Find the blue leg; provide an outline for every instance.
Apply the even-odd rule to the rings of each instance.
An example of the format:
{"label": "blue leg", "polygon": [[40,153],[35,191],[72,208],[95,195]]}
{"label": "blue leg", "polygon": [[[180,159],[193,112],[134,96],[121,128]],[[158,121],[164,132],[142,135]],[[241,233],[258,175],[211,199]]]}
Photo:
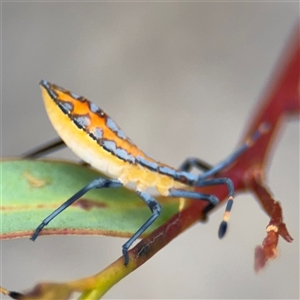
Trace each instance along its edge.
{"label": "blue leg", "polygon": [[229,178],[224,177],[222,178],[216,178],[204,180],[200,180],[194,185],[199,187],[204,186],[208,186],[221,185],[223,184],[227,186],[228,188],[229,197],[230,196],[234,197],[234,186],[231,179]]}
{"label": "blue leg", "polygon": [[148,206],[150,209],[152,213],[151,217],[147,220],[133,236],[122,246],[122,249],[123,255],[125,259],[125,263],[123,264],[127,265],[129,261],[128,250],[133,243],[144,233],[159,216],[161,211],[161,205],[150,195],[146,193],[140,191],[136,191],[136,192]]}
{"label": "blue leg", "polygon": [[220,225],[218,234],[220,239],[224,236],[226,232],[229,218],[233,203],[234,195],[234,187],[231,180],[228,178],[219,178],[206,180],[208,178],[215,175],[220,171],[229,165],[246,150],[252,146],[262,135],[269,131],[271,125],[267,123],[262,123],[257,130],[251,137],[246,140],[246,142],[231,155],[228,158],[209,170],[200,175],[199,175],[198,179],[197,186],[204,186],[211,185],[226,184],[229,191],[229,195],[223,219]]}
{"label": "blue leg", "polygon": [[195,168],[203,171],[207,171],[212,168],[212,166],[205,162],[197,158],[191,157],[189,158],[188,158],[179,166],[179,170],[182,171],[189,172],[193,167]]}
{"label": "blue leg", "polygon": [[[228,186],[229,191],[229,195],[227,204],[224,216],[219,228],[218,235],[220,239],[225,235],[227,227],[227,223],[229,218],[229,214],[233,203],[233,199],[234,187],[232,181],[228,178],[218,178],[199,182],[195,186],[205,186],[225,184]],[[204,220],[206,219],[205,215],[219,203],[219,199],[213,195],[200,193],[192,191],[180,190],[174,189],[170,189],[169,192],[171,197],[180,197],[208,201],[209,203],[208,207],[204,210]]]}
{"label": "blue leg", "polygon": [[267,123],[262,123],[259,127],[257,131],[255,131],[253,135],[248,139],[246,141],[243,145],[234,152],[226,159],[218,164],[214,167],[199,176],[199,180],[202,180],[212,176],[216,174],[221,170],[228,166],[238,157],[246,150],[252,146],[258,139],[260,137],[264,134],[269,131],[270,127],[271,126]]}
{"label": "blue leg", "polygon": [[228,189],[228,194],[229,194],[225,211],[221,225],[220,223],[218,234],[219,238],[223,238],[226,232],[228,226],[228,222],[231,209],[233,204],[234,196],[234,186],[230,178],[214,178],[208,180],[200,181],[195,185],[198,186],[202,186],[219,185],[223,184],[227,185]]}
{"label": "blue leg", "polygon": [[173,197],[178,197],[189,198],[194,199],[207,201],[214,206],[215,206],[219,203],[219,199],[215,196],[213,195],[200,193],[192,191],[185,190],[171,189],[169,191],[170,194],[169,195]]}
{"label": "blue leg", "polygon": [[103,178],[99,178],[94,180],[75,194],[54,211],[46,218],[42,221],[42,222],[36,229],[34,233],[30,239],[34,241],[38,236],[42,229],[53,219],[64,210],[77,200],[82,196],[92,189],[107,188],[114,188],[121,187],[122,185],[121,181]]}

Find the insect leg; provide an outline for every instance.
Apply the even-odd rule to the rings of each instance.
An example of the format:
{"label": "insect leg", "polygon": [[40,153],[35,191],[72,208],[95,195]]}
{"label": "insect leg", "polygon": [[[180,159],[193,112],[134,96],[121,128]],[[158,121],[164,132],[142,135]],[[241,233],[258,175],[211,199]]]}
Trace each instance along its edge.
{"label": "insect leg", "polygon": [[152,213],[151,217],[147,220],[133,236],[122,246],[122,250],[125,261],[124,264],[127,265],[129,261],[128,250],[133,243],[142,235],[159,216],[161,211],[161,205],[157,202],[155,198],[154,198],[150,195],[144,192],[139,191],[135,191],[141,199],[147,204],[150,209]]}
{"label": "insect leg", "polygon": [[193,199],[208,201],[211,205],[215,206],[219,203],[219,199],[215,196],[210,194],[205,194],[193,191],[184,190],[174,189],[169,189],[169,196],[176,197],[190,198]]}
{"label": "insect leg", "polygon": [[97,178],[91,182],[75,194],[54,211],[47,217],[43,220],[41,224],[38,226],[30,239],[34,241],[38,236],[42,229],[53,219],[64,210],[77,200],[82,196],[92,189],[107,188],[114,188],[121,187],[122,183],[118,180],[109,179],[103,178]]}
{"label": "insect leg", "polygon": [[207,180],[205,179],[216,174],[221,170],[229,165],[246,150],[252,146],[262,135],[268,132],[270,128],[270,124],[266,123],[262,123],[259,127],[250,138],[247,139],[245,143],[226,159],[214,167],[200,175],[199,174],[197,186],[204,186],[211,185],[226,184],[228,187],[229,195],[223,219],[220,225],[218,234],[220,239],[224,236],[226,232],[229,218],[233,203],[234,195],[234,187],[232,181],[228,178],[219,178]]}
{"label": "insect leg", "polygon": [[270,127],[271,126],[267,123],[262,123],[259,127],[257,131],[255,131],[253,135],[249,138],[248,138],[244,144],[235,151],[226,159],[215,166],[206,172],[202,174],[199,176],[199,180],[202,180],[214,175],[224,168],[228,166],[229,165],[244,152],[254,144],[261,136],[269,131]]}
{"label": "insect leg", "polygon": [[174,189],[170,189],[169,192],[169,196],[181,198],[187,198],[207,201],[209,204],[204,208],[203,213],[201,220],[206,222],[207,218],[207,213],[212,209],[219,203],[219,199],[215,196],[210,194],[206,194],[193,191],[182,190]]}
{"label": "insect leg", "polygon": [[196,186],[202,186],[219,185],[223,184],[227,185],[228,189],[228,194],[229,194],[225,211],[221,225],[220,223],[218,234],[219,238],[223,238],[226,232],[231,209],[233,204],[234,196],[234,186],[232,180],[229,178],[212,178],[214,179],[205,180],[201,180],[197,182]]}
{"label": "insect leg", "polygon": [[185,159],[185,161],[179,166],[179,170],[189,172],[193,167],[203,171],[207,171],[213,167],[209,164],[199,159],[194,157],[192,157]]}

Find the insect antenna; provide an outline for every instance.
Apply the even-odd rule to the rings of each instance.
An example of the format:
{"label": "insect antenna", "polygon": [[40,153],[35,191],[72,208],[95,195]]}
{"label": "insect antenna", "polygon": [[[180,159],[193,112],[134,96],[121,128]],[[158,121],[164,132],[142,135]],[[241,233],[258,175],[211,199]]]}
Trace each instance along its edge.
{"label": "insect antenna", "polygon": [[66,147],[65,143],[64,142],[61,138],[56,138],[40,146],[30,150],[29,151],[22,154],[21,153],[21,158],[24,159],[35,159],[46,155],[55,151],[57,151],[61,149],[62,148]]}

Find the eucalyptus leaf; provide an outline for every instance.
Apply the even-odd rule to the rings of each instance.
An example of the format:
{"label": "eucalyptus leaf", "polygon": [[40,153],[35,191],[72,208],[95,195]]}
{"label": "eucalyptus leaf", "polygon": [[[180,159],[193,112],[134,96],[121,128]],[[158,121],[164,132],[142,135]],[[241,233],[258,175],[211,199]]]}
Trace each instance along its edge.
{"label": "eucalyptus leaf", "polygon": [[[105,176],[92,169],[72,163],[59,161],[23,160],[5,160],[1,162],[1,210],[2,222],[1,238],[5,239],[25,237],[30,237],[41,221],[81,188],[96,178]],[[106,189],[94,190],[89,192],[64,211],[53,220],[42,230],[41,235],[60,234],[77,234],[88,235],[92,234],[125,237],[134,234],[151,214],[150,210],[137,195],[134,191],[124,188]],[[162,214],[149,229],[146,234],[163,224],[167,220],[178,211],[178,200],[161,197],[156,197],[162,206]]]}

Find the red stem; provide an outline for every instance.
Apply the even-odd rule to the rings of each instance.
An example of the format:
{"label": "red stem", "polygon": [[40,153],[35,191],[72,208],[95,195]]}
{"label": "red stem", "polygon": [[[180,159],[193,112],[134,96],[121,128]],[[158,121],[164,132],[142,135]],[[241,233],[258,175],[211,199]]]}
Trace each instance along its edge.
{"label": "red stem", "polygon": [[[289,242],[293,241],[283,222],[282,210],[279,203],[274,200],[263,184],[263,178],[265,163],[270,151],[272,143],[281,124],[282,118],[285,115],[300,114],[300,99],[299,95],[300,85],[299,77],[300,53],[299,24],[297,24],[295,32],[274,73],[277,79],[272,78],[273,84],[270,84],[267,92],[258,103],[260,103],[255,110],[255,116],[252,121],[246,134],[245,139],[253,133],[261,124],[266,122],[271,126],[269,132],[265,134],[251,147],[246,151],[228,168],[218,174],[218,177],[227,177],[233,180],[236,192],[244,190],[253,191],[257,196],[264,210],[270,217],[270,221],[267,236],[263,243],[263,247],[256,248],[256,270],[262,268],[267,260],[274,257],[278,240],[278,233]],[[130,259],[135,259],[138,267],[142,264],[182,232],[203,217],[207,203],[199,201],[191,201],[187,207],[179,213],[175,215],[166,223],[140,242],[129,252]],[[226,198],[227,192],[225,187],[219,186],[218,187],[196,188],[202,192],[213,192],[222,201]],[[276,227],[269,227],[271,225]]]}

